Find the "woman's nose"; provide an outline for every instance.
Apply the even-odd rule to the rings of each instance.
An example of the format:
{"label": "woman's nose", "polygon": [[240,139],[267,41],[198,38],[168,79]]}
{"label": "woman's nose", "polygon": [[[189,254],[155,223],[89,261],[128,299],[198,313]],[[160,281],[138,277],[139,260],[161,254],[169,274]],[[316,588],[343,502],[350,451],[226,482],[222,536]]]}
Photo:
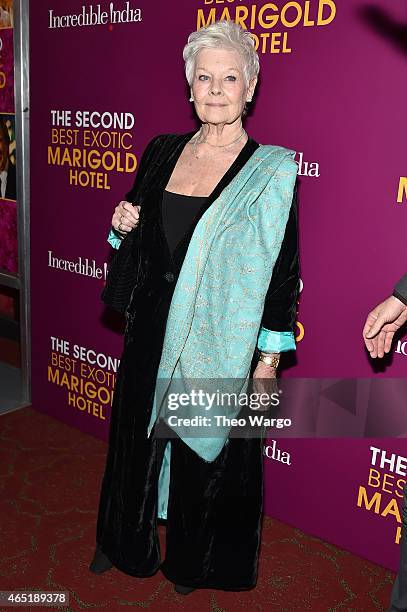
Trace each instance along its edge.
{"label": "woman's nose", "polygon": [[219,95],[222,93],[222,89],[220,84],[218,81],[214,81],[212,82],[211,93],[213,95]]}

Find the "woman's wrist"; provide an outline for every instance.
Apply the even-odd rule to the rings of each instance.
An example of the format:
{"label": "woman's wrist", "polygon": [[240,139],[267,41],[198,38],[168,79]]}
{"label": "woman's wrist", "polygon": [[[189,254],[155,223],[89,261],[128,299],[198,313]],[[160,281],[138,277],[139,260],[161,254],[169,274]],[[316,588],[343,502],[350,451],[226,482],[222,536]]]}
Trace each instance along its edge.
{"label": "woman's wrist", "polygon": [[259,361],[260,361],[265,364],[268,368],[276,370],[279,364],[280,358],[280,353],[272,352],[274,353],[269,353],[262,351],[259,350]]}
{"label": "woman's wrist", "polygon": [[121,231],[116,228],[115,229],[113,225],[112,224],[112,228],[116,235],[121,238],[124,238],[126,234],[126,232]]}

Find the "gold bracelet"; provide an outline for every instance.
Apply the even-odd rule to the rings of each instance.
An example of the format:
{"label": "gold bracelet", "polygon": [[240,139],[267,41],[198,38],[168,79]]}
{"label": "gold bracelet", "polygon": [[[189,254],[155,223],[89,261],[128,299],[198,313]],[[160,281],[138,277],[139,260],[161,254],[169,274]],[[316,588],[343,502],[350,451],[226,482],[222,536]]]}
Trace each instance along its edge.
{"label": "gold bracelet", "polygon": [[264,354],[260,353],[259,358],[260,361],[262,361],[268,365],[272,366],[273,368],[277,368],[279,364],[280,358],[275,356],[265,355]]}

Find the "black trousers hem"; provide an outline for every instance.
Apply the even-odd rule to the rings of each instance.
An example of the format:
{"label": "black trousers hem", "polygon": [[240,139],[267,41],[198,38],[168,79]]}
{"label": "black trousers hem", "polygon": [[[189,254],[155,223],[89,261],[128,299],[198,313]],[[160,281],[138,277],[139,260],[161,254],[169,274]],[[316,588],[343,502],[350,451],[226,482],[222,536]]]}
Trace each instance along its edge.
{"label": "black trousers hem", "polygon": [[248,591],[253,589],[256,587],[257,581],[250,585],[246,586],[226,586],[214,581],[206,581],[203,583],[192,582],[187,580],[180,579],[171,574],[171,572],[167,570],[163,561],[163,564],[160,569],[162,573],[170,582],[184,586],[197,589],[210,589],[228,591],[234,592],[235,591]]}
{"label": "black trousers hem", "polygon": [[133,570],[114,559],[114,557],[110,555],[108,551],[106,550],[98,543],[98,545],[101,550],[106,556],[115,568],[127,575],[137,578],[142,578],[151,577],[155,575],[160,568],[161,561],[153,571],[149,572],[138,572]]}
{"label": "black trousers hem", "polygon": [[235,592],[242,591],[248,591],[253,589],[256,587],[257,581],[249,585],[243,586],[229,586],[222,585],[217,582],[206,581],[202,583],[193,582],[177,578],[165,567],[165,559],[151,572],[137,572],[125,566],[110,556],[107,551],[102,548],[100,544],[97,544],[101,550],[108,558],[114,567],[125,574],[135,578],[147,578],[153,576],[160,570],[166,579],[174,584],[180,584],[187,587],[198,589],[211,589]]}

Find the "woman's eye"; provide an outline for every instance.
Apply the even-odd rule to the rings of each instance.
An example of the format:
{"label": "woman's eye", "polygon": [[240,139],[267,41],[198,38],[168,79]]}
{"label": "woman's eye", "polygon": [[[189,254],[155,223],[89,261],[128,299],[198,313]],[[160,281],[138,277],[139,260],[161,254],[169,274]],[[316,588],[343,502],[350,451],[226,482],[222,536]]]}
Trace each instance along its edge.
{"label": "woman's eye", "polygon": [[236,81],[236,77],[232,75],[230,75],[226,77],[226,80],[235,81]]}
{"label": "woman's eye", "polygon": [[201,75],[197,78],[202,81],[209,79],[207,78],[210,78],[206,75]]}

